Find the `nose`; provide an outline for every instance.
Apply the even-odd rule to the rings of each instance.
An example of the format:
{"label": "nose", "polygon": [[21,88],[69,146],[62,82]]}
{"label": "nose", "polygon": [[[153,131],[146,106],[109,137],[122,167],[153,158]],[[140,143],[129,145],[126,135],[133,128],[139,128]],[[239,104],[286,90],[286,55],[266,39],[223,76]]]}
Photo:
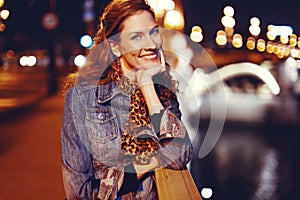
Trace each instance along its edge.
{"label": "nose", "polygon": [[147,35],[149,36],[145,37],[144,46],[142,47],[146,50],[156,49],[159,48],[160,44],[159,45],[159,41],[156,41],[158,40],[152,37],[150,36],[152,35]]}

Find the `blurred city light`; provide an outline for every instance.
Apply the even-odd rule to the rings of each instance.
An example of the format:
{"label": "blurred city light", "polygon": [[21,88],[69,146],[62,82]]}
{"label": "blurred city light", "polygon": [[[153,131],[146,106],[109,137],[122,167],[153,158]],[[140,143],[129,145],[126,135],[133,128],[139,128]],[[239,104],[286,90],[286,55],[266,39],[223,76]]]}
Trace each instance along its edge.
{"label": "blurred city light", "polygon": [[74,60],[74,64],[78,67],[80,67],[84,66],[86,62],[86,58],[82,55],[79,55],[75,56]]}
{"label": "blurred city light", "polygon": [[255,38],[251,37],[250,37],[247,39],[246,46],[249,50],[254,50],[255,48],[256,42]]}
{"label": "blurred city light", "polygon": [[275,43],[274,46],[274,52],[273,50],[274,54],[279,54],[280,50],[280,45],[277,43]]}
{"label": "blurred city light", "polygon": [[167,28],[174,29],[182,29],[184,26],[184,22],[182,14],[179,11],[175,10],[171,10],[167,11],[167,12],[165,16],[164,22],[164,26]]}
{"label": "blurred city light", "polygon": [[81,46],[86,47],[84,48],[88,48],[92,46],[93,42],[92,37],[88,35],[85,35],[80,38],[80,42]]}
{"label": "blurred city light", "polygon": [[215,39],[217,44],[221,46],[223,46],[227,44],[227,36],[225,31],[221,30],[220,29],[217,33],[216,39]]}
{"label": "blurred city light", "polygon": [[5,24],[0,21],[0,32],[3,32],[5,30],[6,26]]}
{"label": "blurred city light", "polygon": [[249,32],[252,34],[250,35],[257,36],[260,34],[261,30],[262,29],[258,26],[252,25],[249,26]]}
{"label": "blurred city light", "polygon": [[157,0],[157,7],[160,9],[169,10],[173,10],[175,7],[175,2],[172,0]]}
{"label": "blurred city light", "polygon": [[31,66],[31,67],[35,65],[37,62],[37,58],[34,56],[21,56],[19,60],[19,64],[24,67],[27,66]]}
{"label": "blurred city light", "polygon": [[6,9],[5,9],[1,11],[0,14],[0,15],[3,20],[7,20],[8,16],[9,18],[10,12],[10,11]]}
{"label": "blurred city light", "polygon": [[276,39],[276,34],[275,33],[271,31],[267,31],[266,35],[268,39],[273,41],[274,40]]}
{"label": "blurred city light", "polygon": [[210,188],[202,188],[201,192],[201,196],[206,199],[207,199],[211,198],[213,194],[213,190]]}
{"label": "blurred city light", "polygon": [[291,52],[291,56],[295,58],[300,58],[300,50],[298,49],[292,49]]}
{"label": "blurred city light", "polygon": [[217,32],[216,40],[215,38],[217,44],[220,46],[223,46],[227,44],[228,43],[232,43],[232,37],[234,33],[234,27],[236,23],[235,19],[233,18],[234,12],[234,10],[232,6],[225,6],[223,10],[224,16],[221,18],[221,22],[224,27],[225,35],[219,35]]}
{"label": "blurred city light", "polygon": [[93,21],[95,18],[94,5],[94,1],[92,0],[85,0],[83,4],[83,12],[82,17],[83,21],[87,23]]}
{"label": "blurred city light", "polygon": [[191,40],[195,42],[201,42],[203,40],[203,36],[201,27],[197,26],[193,26],[192,29],[190,36]]}
{"label": "blurred city light", "polygon": [[283,44],[287,44],[289,41],[288,35],[281,35],[280,38],[280,42]]}
{"label": "blurred city light", "polygon": [[250,20],[250,24],[252,25],[259,26],[260,25],[260,21],[259,18],[255,17],[252,17]]}
{"label": "blurred city light", "polygon": [[0,8],[4,5],[5,1],[4,0],[0,0]]}
{"label": "blurred city light", "polygon": [[155,14],[156,17],[159,18],[163,17],[164,13],[164,10],[158,7],[157,2],[157,0],[148,0],[147,2],[149,3],[150,7],[154,10]]}
{"label": "blurred city light", "polygon": [[15,53],[13,50],[9,50],[6,52],[6,56],[8,59],[12,59],[14,57]]}
{"label": "blurred city light", "polygon": [[260,24],[260,20],[256,17],[252,17],[250,20],[249,32],[252,34],[250,35],[257,36],[259,35],[261,31]]}
{"label": "blurred city light", "polygon": [[271,54],[272,53],[274,52],[274,47],[273,42],[269,41],[268,40],[266,47],[266,51]]}
{"label": "blurred city light", "polygon": [[290,37],[289,44],[294,47],[297,45],[297,36],[295,34],[291,34]]}
{"label": "blurred city light", "polygon": [[257,46],[256,47],[259,52],[261,52],[265,51],[266,45],[265,46],[265,41],[263,39],[259,39],[257,42]]}
{"label": "blurred city light", "polygon": [[291,26],[281,25],[277,26],[279,25],[269,25],[268,28],[268,32],[273,32],[271,33],[277,36],[281,36],[283,35],[288,36],[292,34],[293,34],[293,28]]}
{"label": "blurred city light", "polygon": [[237,35],[236,33],[233,37],[232,44],[235,48],[241,48],[243,44],[243,42],[242,35],[237,33]]}
{"label": "blurred city light", "polygon": [[230,16],[223,16],[221,20],[221,24],[222,23],[224,27],[228,27],[231,28],[235,26],[235,22],[236,23],[234,18]]}
{"label": "blurred city light", "polygon": [[231,6],[225,6],[223,10],[224,15],[226,16],[233,17],[234,15],[234,8]]}

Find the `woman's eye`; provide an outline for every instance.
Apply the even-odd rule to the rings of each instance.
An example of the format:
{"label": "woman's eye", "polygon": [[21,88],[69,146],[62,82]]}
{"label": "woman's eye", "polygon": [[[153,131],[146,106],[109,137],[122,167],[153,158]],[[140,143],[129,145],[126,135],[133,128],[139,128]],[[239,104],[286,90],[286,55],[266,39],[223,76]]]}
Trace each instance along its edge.
{"label": "woman's eye", "polygon": [[137,40],[141,39],[141,36],[139,35],[134,35],[134,37],[133,35],[131,39],[133,40]]}
{"label": "woman's eye", "polygon": [[155,35],[159,33],[159,28],[157,27],[153,29],[152,29],[150,34],[153,35]]}

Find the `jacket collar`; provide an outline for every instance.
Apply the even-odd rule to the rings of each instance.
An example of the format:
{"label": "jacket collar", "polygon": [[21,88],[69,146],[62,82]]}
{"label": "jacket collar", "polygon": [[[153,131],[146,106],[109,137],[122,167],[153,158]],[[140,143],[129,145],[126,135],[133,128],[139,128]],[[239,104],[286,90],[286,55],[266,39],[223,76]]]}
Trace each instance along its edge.
{"label": "jacket collar", "polygon": [[111,81],[106,84],[102,84],[97,86],[98,87],[97,89],[98,97],[97,102],[99,103],[103,103],[108,101],[112,99],[113,97],[121,92],[114,81]]}
{"label": "jacket collar", "polygon": [[88,90],[95,90],[98,104],[99,103],[103,103],[108,101],[114,97],[116,95],[121,92],[114,81],[111,81],[106,84],[96,84],[96,81],[95,83],[87,82],[82,81],[82,82],[76,84],[76,90],[80,93],[84,92]]}

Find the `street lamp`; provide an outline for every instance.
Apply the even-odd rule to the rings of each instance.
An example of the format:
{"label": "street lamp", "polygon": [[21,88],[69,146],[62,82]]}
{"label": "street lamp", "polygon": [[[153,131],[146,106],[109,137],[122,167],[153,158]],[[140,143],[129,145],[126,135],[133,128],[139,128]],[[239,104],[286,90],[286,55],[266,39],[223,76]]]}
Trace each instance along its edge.
{"label": "street lamp", "polygon": [[225,6],[223,10],[224,15],[221,19],[221,22],[224,27],[225,33],[226,33],[227,41],[230,42],[232,41],[232,37],[234,32],[234,27],[236,23],[235,19],[233,18],[234,14],[234,8],[231,6]]}

